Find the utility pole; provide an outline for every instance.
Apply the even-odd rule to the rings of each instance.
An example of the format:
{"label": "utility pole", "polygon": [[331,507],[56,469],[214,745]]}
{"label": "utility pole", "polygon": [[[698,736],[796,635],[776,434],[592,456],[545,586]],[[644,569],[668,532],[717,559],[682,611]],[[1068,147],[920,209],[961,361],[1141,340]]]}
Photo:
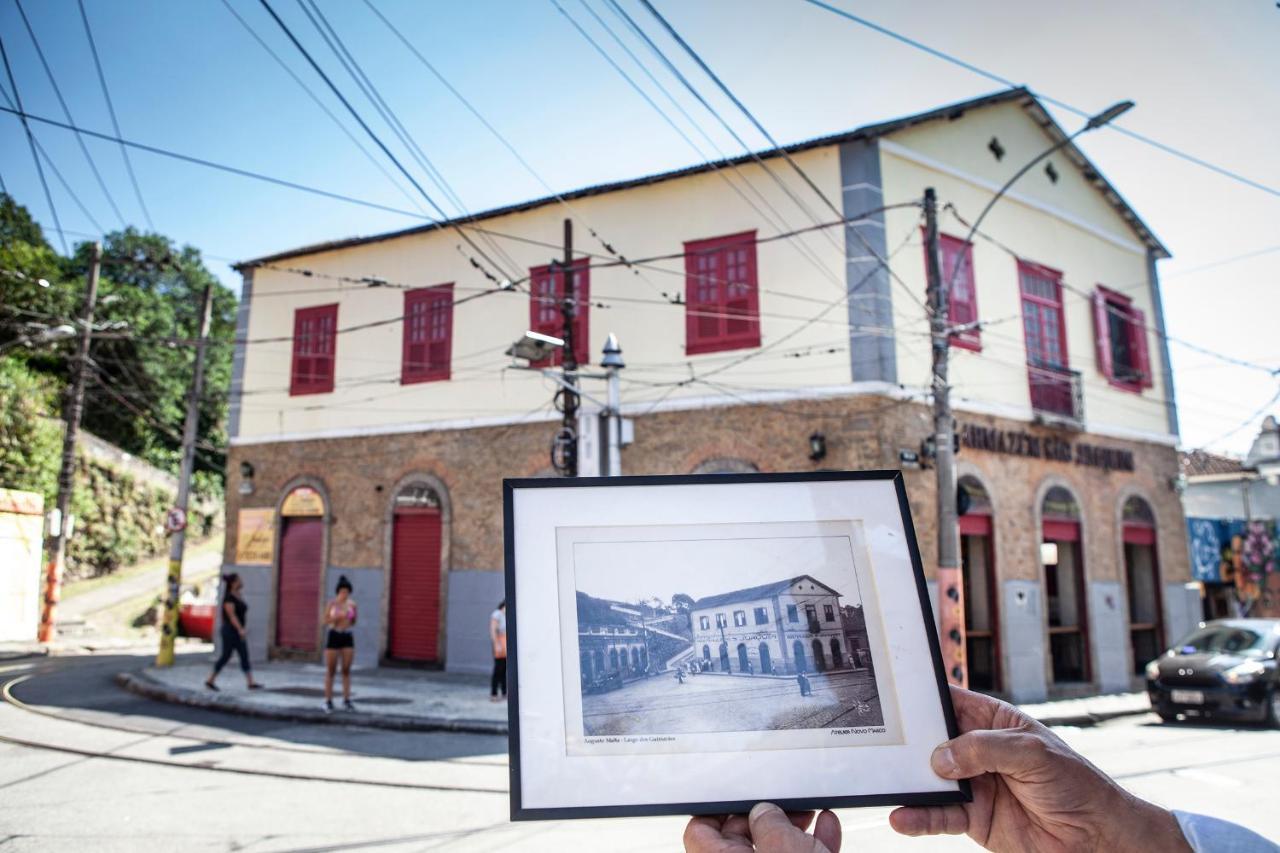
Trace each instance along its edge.
{"label": "utility pole", "polygon": [[181,466],[175,508],[170,512],[171,528],[170,556],[159,651],[156,660],[156,666],[167,667],[174,663],[174,647],[178,627],[180,583],[185,539],[186,519],[194,465],[195,444],[198,430],[199,411],[204,375],[204,357],[211,319],[212,285],[207,285],[203,295],[193,377],[184,426]]}
{"label": "utility pole", "polygon": [[577,416],[579,405],[579,396],[576,390],[578,365],[576,358],[574,336],[574,322],[577,312],[575,279],[573,268],[573,236],[572,219],[564,218],[564,255],[561,267],[563,286],[563,296],[561,304],[563,348],[562,353],[563,388],[560,392],[563,396],[563,416],[561,433],[564,476],[578,477],[578,431]]}
{"label": "utility pole", "polygon": [[959,550],[954,441],[955,435],[948,380],[948,364],[950,344],[949,311],[949,281],[944,280],[939,249],[936,193],[930,186],[924,194],[925,231],[932,359],[932,386],[937,507],[936,533],[938,554],[937,569],[941,639],[944,664],[950,683],[967,688],[967,673],[963,576]]}
{"label": "utility pole", "polygon": [[606,421],[607,437],[607,468],[604,475],[613,477],[621,476],[621,438],[622,420],[620,408],[621,403],[620,380],[619,371],[625,367],[620,346],[616,336],[611,332],[607,337],[603,350],[601,365],[606,370],[607,388],[607,417]]}
{"label": "utility pole", "polygon": [[80,323],[80,339],[76,357],[72,364],[72,383],[69,389],[64,411],[65,427],[61,465],[59,474],[54,527],[48,547],[49,560],[46,567],[43,604],[38,636],[39,642],[50,642],[54,636],[57,604],[60,597],[60,588],[64,570],[70,505],[75,477],[76,443],[83,412],[84,391],[100,272],[102,245],[96,241],[92,247],[85,300]]}

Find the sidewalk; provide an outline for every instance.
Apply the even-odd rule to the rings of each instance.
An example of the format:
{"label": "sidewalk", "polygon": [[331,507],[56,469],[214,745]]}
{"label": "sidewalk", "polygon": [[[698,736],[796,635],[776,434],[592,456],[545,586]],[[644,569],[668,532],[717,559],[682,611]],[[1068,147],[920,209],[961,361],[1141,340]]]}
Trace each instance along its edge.
{"label": "sidewalk", "polygon": [[445,672],[389,668],[355,669],[352,674],[352,699],[357,711],[341,711],[341,675],[335,676],[335,712],[327,713],[323,706],[323,665],[308,663],[274,662],[255,664],[254,677],[266,686],[261,690],[249,691],[234,660],[218,677],[219,692],[209,691],[202,682],[208,677],[213,656],[200,661],[192,656],[165,670],[152,667],[117,675],[116,682],[132,692],[153,699],[243,715],[300,722],[327,722],[411,731],[451,731],[484,734],[507,734],[507,703],[489,701],[487,676],[450,674]]}
{"label": "sidewalk", "polygon": [[[324,671],[322,665],[281,662],[258,664],[254,676],[266,686],[260,691],[247,691],[240,671],[232,664],[219,677],[220,692],[211,692],[203,686],[210,662],[190,656],[170,669],[148,668],[118,675],[116,681],[127,690],[152,699],[252,716],[292,721],[350,724],[410,731],[449,731],[485,734],[507,734],[507,704],[489,702],[487,677],[391,668],[353,670],[352,691],[356,712],[324,711],[322,692]],[[1150,709],[1145,693],[1106,695],[1021,706],[1023,710],[1048,725],[1085,726],[1116,717],[1149,713]],[[335,695],[340,697],[340,676],[335,682]]]}

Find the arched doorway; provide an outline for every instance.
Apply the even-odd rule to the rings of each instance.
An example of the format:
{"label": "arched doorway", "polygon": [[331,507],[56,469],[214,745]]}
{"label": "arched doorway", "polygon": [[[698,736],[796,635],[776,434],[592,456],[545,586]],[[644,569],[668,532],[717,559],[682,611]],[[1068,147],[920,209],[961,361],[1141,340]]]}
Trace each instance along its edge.
{"label": "arched doorway", "polygon": [[318,653],[320,632],[321,588],[324,571],[324,530],[326,511],[324,498],[316,488],[303,485],[290,490],[280,507],[281,526],[276,597],[275,645],[280,651],[311,655]]}
{"label": "arched doorway", "polygon": [[439,634],[441,618],[441,564],[443,541],[443,529],[440,499],[436,492],[425,484],[412,483],[401,488],[394,498],[392,525],[391,567],[387,656],[398,660],[420,662],[435,662],[439,660]]}
{"label": "arched doorway", "polygon": [[723,474],[746,473],[758,473],[759,469],[755,464],[741,459],[725,457],[718,457],[705,460],[692,470],[691,474]]}
{"label": "arched doorway", "polygon": [[748,672],[750,669],[750,661],[745,643],[740,643],[737,647],[737,651],[739,667],[739,672]]}
{"label": "arched doorway", "polygon": [[799,639],[793,642],[793,655],[797,673],[808,671],[808,667],[804,645]]}
{"label": "arched doorway", "polygon": [[638,673],[642,671],[640,656],[640,650],[637,648],[632,648],[632,669]]}
{"label": "arched doorway", "polygon": [[1160,655],[1164,648],[1160,578],[1156,547],[1156,527],[1154,514],[1149,504],[1141,497],[1131,496],[1124,502],[1121,512],[1123,549],[1130,627],[1133,675],[1142,675],[1146,664]]}
{"label": "arched doorway", "polygon": [[648,673],[648,656],[647,649],[640,649],[639,654],[640,665],[639,670],[643,673]]}
{"label": "arched doorway", "polygon": [[825,672],[827,668],[826,662],[826,658],[822,644],[820,639],[814,639],[812,642],[814,665],[816,672]]}
{"label": "arched doorway", "polygon": [[727,644],[722,642],[719,647],[720,671],[727,673],[731,672],[728,648]]}
{"label": "arched doorway", "polygon": [[1065,487],[1053,486],[1047,492],[1041,505],[1042,537],[1041,561],[1043,565],[1052,679],[1054,683],[1072,683],[1089,682],[1091,677],[1088,638],[1087,604],[1079,506],[1072,494]]}
{"label": "arched doorway", "polygon": [[605,673],[605,660],[603,652],[601,649],[595,649],[593,656],[594,668],[593,673],[595,677],[599,677]]}
{"label": "arched doorway", "polygon": [[1000,659],[997,582],[995,571],[994,529],[991,499],[985,487],[974,476],[963,476],[958,483],[964,494],[961,500],[967,507],[959,519],[964,596],[966,646],[969,688],[982,691],[998,691],[1000,687]]}
{"label": "arched doorway", "polygon": [[758,650],[761,663],[760,666],[762,674],[772,674],[773,670],[771,660],[771,656],[768,644],[761,642],[759,646]]}
{"label": "arched doorway", "polygon": [[595,677],[592,671],[591,658],[590,653],[583,651],[580,656],[580,661],[581,677],[584,683],[591,681]]}
{"label": "arched doorway", "polygon": [[702,658],[704,662],[704,669],[710,669],[711,663],[711,658],[709,645],[704,644],[702,648]]}
{"label": "arched doorway", "polygon": [[832,661],[832,668],[837,670],[844,667],[841,648],[838,640],[834,638],[830,640],[830,646]]}
{"label": "arched doorway", "polygon": [[619,656],[616,648],[610,648],[610,671],[616,671],[619,669]]}

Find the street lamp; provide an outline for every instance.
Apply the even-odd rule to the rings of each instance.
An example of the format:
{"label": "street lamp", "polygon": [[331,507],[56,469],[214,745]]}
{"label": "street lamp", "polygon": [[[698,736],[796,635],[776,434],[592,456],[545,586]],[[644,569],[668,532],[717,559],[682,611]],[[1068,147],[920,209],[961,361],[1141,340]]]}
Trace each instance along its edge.
{"label": "street lamp", "polygon": [[551,356],[557,348],[563,348],[565,344],[563,339],[532,331],[527,332],[506,350],[506,354],[514,358],[523,359],[532,363],[543,361]]}
{"label": "street lamp", "polygon": [[[1040,162],[1071,143],[1082,134],[1105,126],[1136,105],[1131,101],[1121,101],[1088,119],[1084,126],[1044,151],[1025,165],[1006,181],[984,207],[970,228],[964,242],[968,244],[973,238],[982,222],[995,204],[1023,175]],[[948,293],[960,266],[958,263],[947,283]]]}

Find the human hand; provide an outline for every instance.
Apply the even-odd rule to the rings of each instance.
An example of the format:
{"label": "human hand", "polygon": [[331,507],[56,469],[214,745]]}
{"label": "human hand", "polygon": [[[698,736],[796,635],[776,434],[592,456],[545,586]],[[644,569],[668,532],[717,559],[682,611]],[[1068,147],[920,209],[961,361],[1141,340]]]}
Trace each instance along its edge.
{"label": "human hand", "polygon": [[961,735],[940,745],[931,756],[932,770],[945,779],[971,779],[974,801],[961,805],[899,808],[890,814],[890,824],[903,835],[967,834],[974,841],[992,851],[1129,850],[1191,851],[1172,813],[1131,795],[1075,751],[1049,729],[1010,704],[952,686],[951,690]]}
{"label": "human hand", "polygon": [[245,627],[241,627],[237,630],[242,639],[248,635]]}
{"label": "human hand", "polygon": [[813,812],[784,813],[779,807],[770,803],[758,803],[748,815],[706,816],[691,818],[683,837],[686,853],[742,853],[746,851],[760,851],[764,853],[838,853],[841,842],[841,827],[833,812],[823,811],[818,814],[813,836],[805,832],[814,817]]}

